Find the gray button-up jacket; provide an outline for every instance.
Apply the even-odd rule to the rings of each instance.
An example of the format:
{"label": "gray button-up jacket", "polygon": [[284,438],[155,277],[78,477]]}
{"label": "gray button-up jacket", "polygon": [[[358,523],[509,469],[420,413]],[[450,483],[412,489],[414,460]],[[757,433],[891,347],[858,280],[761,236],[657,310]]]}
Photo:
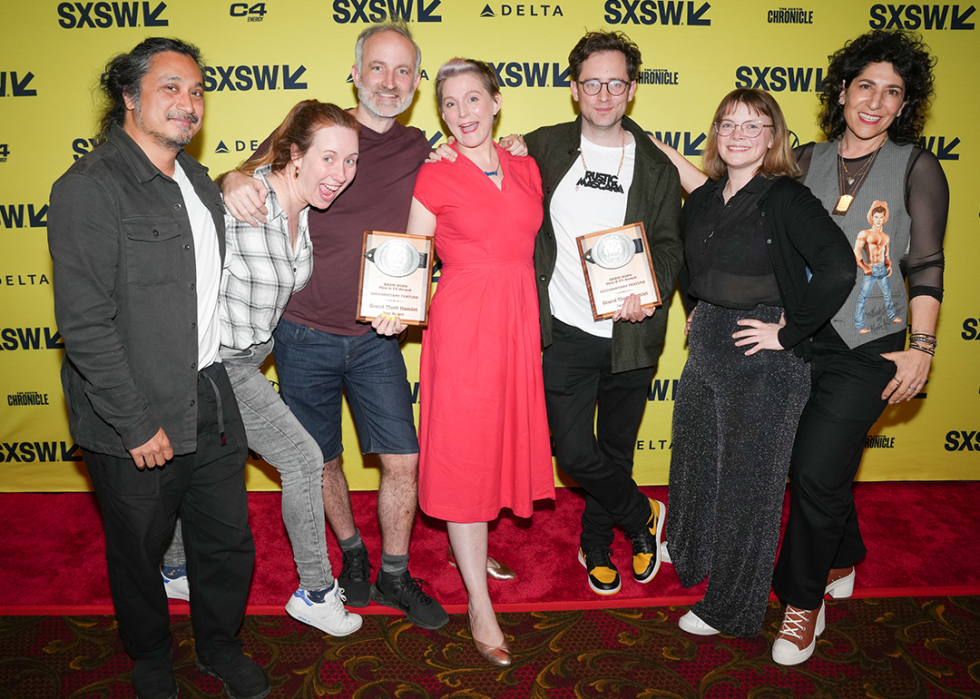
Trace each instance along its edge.
{"label": "gray button-up jacket", "polygon": [[[177,455],[196,451],[198,345],[195,247],[191,227],[178,184],[158,170],[122,128],[114,126],[107,141],[76,162],[53,186],[48,213],[48,242],[52,258],[56,321],[65,345],[62,379],[73,440],[89,450],[122,457],[151,438],[163,427]],[[222,260],[225,252],[223,209],[219,191],[203,166],[183,151],[176,158],[216,223]]]}

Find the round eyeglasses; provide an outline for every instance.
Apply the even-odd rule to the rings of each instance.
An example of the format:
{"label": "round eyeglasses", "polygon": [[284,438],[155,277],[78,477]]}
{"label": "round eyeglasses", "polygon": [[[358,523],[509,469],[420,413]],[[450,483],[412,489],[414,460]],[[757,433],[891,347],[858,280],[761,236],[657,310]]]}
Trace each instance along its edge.
{"label": "round eyeglasses", "polygon": [[748,121],[738,124],[728,121],[716,122],[714,126],[717,134],[721,136],[729,136],[733,134],[736,129],[741,130],[742,134],[747,137],[752,139],[756,138],[762,133],[765,128],[775,128],[770,124],[765,124],[760,121]]}
{"label": "round eyeglasses", "polygon": [[605,82],[593,79],[578,82],[585,94],[592,96],[599,94],[604,84],[609,94],[613,96],[618,96],[623,94],[627,89],[629,82],[617,79]]}

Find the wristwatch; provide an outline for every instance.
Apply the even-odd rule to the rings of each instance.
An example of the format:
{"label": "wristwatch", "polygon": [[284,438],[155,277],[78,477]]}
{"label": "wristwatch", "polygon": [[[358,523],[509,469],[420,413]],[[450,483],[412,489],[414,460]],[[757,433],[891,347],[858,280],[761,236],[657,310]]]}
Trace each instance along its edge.
{"label": "wristwatch", "polygon": [[375,264],[380,272],[391,277],[403,277],[411,274],[418,269],[424,269],[427,264],[427,253],[421,253],[412,245],[408,242],[403,240],[388,240],[364,254],[364,257]]}
{"label": "wristwatch", "polygon": [[586,261],[607,269],[616,269],[625,265],[631,261],[635,254],[642,253],[644,249],[642,237],[632,239],[621,233],[609,233],[599,238],[590,250],[586,251],[583,256]]}

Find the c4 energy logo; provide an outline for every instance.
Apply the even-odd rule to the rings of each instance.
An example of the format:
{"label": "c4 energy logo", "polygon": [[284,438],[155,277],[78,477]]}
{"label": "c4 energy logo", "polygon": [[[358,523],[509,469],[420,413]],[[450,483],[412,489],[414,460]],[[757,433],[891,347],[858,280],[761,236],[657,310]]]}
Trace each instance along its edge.
{"label": "c4 energy logo", "polygon": [[769,92],[815,92],[820,90],[823,79],[824,69],[820,68],[751,66],[741,66],[735,70],[735,87],[760,89]]}
{"label": "c4 energy logo", "polygon": [[52,441],[50,442],[8,442],[0,443],[0,463],[4,462],[11,463],[15,462],[30,463],[34,462],[77,461],[83,461],[79,446],[74,443]]}
{"label": "c4 energy logo", "polygon": [[4,143],[0,143],[0,163],[5,163],[10,153],[8,144]]}
{"label": "c4 energy logo", "polygon": [[363,22],[364,23],[376,23],[402,20],[422,23],[441,22],[443,17],[435,13],[442,0],[333,0],[333,17],[336,22],[342,24]]}
{"label": "c4 energy logo", "polygon": [[161,16],[167,5],[161,1],[151,8],[152,2],[62,2],[57,7],[59,17],[58,24],[64,29],[83,28],[138,27],[162,27],[169,26],[169,21]]}
{"label": "c4 energy logo", "polygon": [[930,137],[922,136],[919,145],[923,150],[928,150],[935,154],[939,160],[959,160],[959,154],[952,151],[960,144],[960,138],[953,138],[949,140],[943,136],[928,136]]}
{"label": "c4 energy logo", "polygon": [[544,62],[524,63],[514,62],[488,62],[496,73],[498,80],[502,86],[513,87],[525,86],[530,87],[569,87],[569,69],[566,64],[556,62],[552,63]]}
{"label": "c4 energy logo", "polygon": [[298,90],[307,89],[307,83],[298,81],[307,69],[302,64],[292,71],[289,64],[279,65],[205,66],[205,91],[225,91],[274,90],[278,89],[289,90]]}
{"label": "c4 energy logo", "polygon": [[47,204],[36,206],[32,204],[0,204],[0,227],[9,229],[20,228],[46,228],[46,216],[48,208]]}
{"label": "c4 energy logo", "polygon": [[55,329],[36,327],[32,328],[6,328],[0,329],[0,351],[14,351],[19,349],[30,350],[53,350],[64,349],[64,344],[59,332]]}
{"label": "c4 energy logo", "polygon": [[514,4],[516,5],[504,4],[500,5],[497,13],[491,5],[487,3],[481,12],[480,17],[514,16],[543,17],[547,17],[564,16],[561,6],[557,4]]}
{"label": "c4 energy logo", "polygon": [[230,16],[235,17],[247,17],[247,22],[262,22],[266,13],[266,2],[249,5],[248,3],[234,3],[230,5]]}
{"label": "c4 energy logo", "polygon": [[770,24],[813,24],[813,11],[800,8],[789,8],[781,7],[781,8],[769,10],[767,14],[767,22]]}
{"label": "c4 energy logo", "polygon": [[35,76],[29,70],[25,75],[16,71],[5,72],[0,70],[0,97],[11,96],[17,97],[22,96],[37,96],[37,90],[28,87]]}
{"label": "c4 energy logo", "polygon": [[974,430],[955,430],[947,432],[944,446],[945,450],[950,452],[959,451],[980,451],[980,431]]}
{"label": "c4 energy logo", "polygon": [[604,7],[605,13],[603,20],[609,24],[667,25],[710,26],[712,21],[704,15],[712,6],[707,2],[668,0],[606,0]]}
{"label": "c4 energy logo", "polygon": [[19,392],[7,395],[7,400],[8,406],[12,406],[16,407],[23,406],[28,406],[49,405],[49,397],[47,393],[41,393],[33,391],[19,391]]}
{"label": "c4 energy logo", "polygon": [[975,6],[965,7],[961,5],[892,5],[876,4],[871,7],[869,26],[874,29],[884,29],[937,30],[972,30],[976,27],[973,22],[966,22],[975,12]]}
{"label": "c4 energy logo", "polygon": [[699,156],[703,154],[703,150],[698,147],[706,141],[707,135],[703,132],[695,137],[692,132],[657,132],[652,133],[656,138],[673,148],[685,156]]}

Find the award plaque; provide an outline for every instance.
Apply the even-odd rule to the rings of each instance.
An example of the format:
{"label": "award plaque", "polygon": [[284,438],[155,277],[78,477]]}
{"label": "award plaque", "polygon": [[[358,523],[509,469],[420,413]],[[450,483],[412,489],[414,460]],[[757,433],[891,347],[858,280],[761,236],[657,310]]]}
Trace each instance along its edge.
{"label": "award plaque", "polygon": [[635,294],[640,298],[642,307],[654,307],[662,305],[651,257],[647,247],[643,224],[642,222],[576,237],[594,320],[610,319],[629,295]]}
{"label": "award plaque", "polygon": [[371,322],[378,316],[386,313],[398,315],[403,324],[426,326],[431,293],[433,237],[373,231],[365,231],[363,237],[358,304],[357,321]]}

